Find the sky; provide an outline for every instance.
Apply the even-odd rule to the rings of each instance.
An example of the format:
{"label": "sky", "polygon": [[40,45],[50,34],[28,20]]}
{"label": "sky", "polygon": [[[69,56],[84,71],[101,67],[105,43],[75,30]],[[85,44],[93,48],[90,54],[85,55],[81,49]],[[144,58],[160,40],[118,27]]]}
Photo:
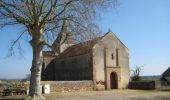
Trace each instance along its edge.
{"label": "sky", "polygon": [[[170,5],[170,0],[118,0],[119,4],[116,7],[101,13],[101,18],[97,22],[103,34],[107,32],[110,28],[114,32],[129,49],[130,57],[130,68],[133,69],[137,66],[143,66],[142,69],[141,75],[161,75],[170,65],[170,8],[169,3]],[[1,36],[0,41],[0,78],[21,78],[25,77],[25,75],[30,73],[30,71],[32,60],[32,50],[28,42],[28,38],[22,38],[21,42],[22,48],[23,56],[21,56],[16,53],[16,55],[11,57],[7,57],[9,48],[13,40],[17,38],[18,34],[23,31],[22,27],[13,26],[11,27],[7,27],[0,31]]]}

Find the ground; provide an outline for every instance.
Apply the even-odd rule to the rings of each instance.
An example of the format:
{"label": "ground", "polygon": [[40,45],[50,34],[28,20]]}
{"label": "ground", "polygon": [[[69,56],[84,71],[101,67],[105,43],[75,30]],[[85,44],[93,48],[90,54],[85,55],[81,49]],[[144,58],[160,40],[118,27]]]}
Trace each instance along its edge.
{"label": "ground", "polygon": [[[170,100],[170,91],[165,91],[149,90],[111,90],[109,91],[92,91],[80,92],[76,92],[60,93],[52,93],[49,95],[43,95],[45,96],[47,100],[69,100],[67,99],[72,100]],[[11,97],[13,98],[9,97],[1,97],[0,100],[22,100],[23,97],[21,96],[17,97]]]}

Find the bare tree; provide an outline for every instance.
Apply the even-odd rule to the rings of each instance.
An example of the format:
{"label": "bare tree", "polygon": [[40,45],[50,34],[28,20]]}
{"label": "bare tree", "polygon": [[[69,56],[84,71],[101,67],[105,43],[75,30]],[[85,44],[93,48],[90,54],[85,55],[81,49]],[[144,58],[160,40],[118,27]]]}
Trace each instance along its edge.
{"label": "bare tree", "polygon": [[[27,34],[32,38],[29,42],[32,47],[33,51],[33,58],[31,70],[31,75],[29,93],[30,98],[34,98],[34,97],[38,98],[42,100],[43,98],[40,91],[41,71],[41,70],[43,59],[42,51],[45,45],[50,47],[52,43],[57,37],[59,32],[60,32],[63,21],[66,20],[68,21],[68,27],[71,34],[78,38],[86,36],[86,33],[90,33],[90,35],[92,35],[97,31],[97,27],[95,23],[96,19],[96,17],[100,14],[97,12],[100,12],[105,9],[112,6],[115,6],[116,2],[116,0],[0,0],[0,22],[1,28],[11,25],[20,25],[24,26],[25,30],[24,31],[18,38],[14,43],[14,44],[21,38],[23,34]],[[53,40],[49,39],[53,37]]]}
{"label": "bare tree", "polygon": [[133,74],[132,79],[132,81],[140,81],[141,80],[141,76],[140,76],[142,69],[143,66],[136,66],[135,69],[132,70]]}

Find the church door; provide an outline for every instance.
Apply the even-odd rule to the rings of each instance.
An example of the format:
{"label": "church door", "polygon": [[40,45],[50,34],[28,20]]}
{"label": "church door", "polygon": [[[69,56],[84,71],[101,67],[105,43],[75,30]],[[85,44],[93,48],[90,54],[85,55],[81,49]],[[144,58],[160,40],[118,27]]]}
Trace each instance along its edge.
{"label": "church door", "polygon": [[110,76],[110,80],[111,84],[110,82],[111,89],[117,89],[118,87],[118,83],[117,74],[114,72],[112,72]]}

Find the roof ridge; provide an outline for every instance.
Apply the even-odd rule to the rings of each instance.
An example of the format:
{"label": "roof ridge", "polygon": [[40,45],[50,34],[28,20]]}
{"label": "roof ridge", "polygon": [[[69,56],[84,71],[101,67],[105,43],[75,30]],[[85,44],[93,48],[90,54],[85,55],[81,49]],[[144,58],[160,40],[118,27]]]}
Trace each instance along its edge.
{"label": "roof ridge", "polygon": [[170,76],[170,67],[169,67],[163,72],[162,76]]}

